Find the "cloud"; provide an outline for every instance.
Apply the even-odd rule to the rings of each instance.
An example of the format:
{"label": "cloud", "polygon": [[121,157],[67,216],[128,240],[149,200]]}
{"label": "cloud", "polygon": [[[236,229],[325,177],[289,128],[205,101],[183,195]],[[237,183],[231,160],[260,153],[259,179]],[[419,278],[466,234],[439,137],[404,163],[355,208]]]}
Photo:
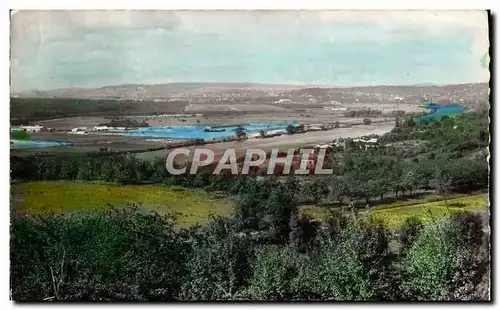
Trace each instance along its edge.
{"label": "cloud", "polygon": [[[402,57],[399,65],[437,67],[433,78],[438,79],[439,62],[443,72],[450,71],[449,66],[462,67],[462,72],[456,71],[455,80],[477,79],[485,74],[480,61],[489,47],[487,13],[478,11],[228,11],[16,11],[11,18],[11,71],[13,88],[50,88],[127,83],[146,83],[165,80],[184,81],[234,80],[263,82],[267,81],[278,82],[292,78],[306,82],[312,79],[338,81],[339,77],[331,77],[334,72],[349,72],[351,68],[336,66],[340,62],[349,62],[363,51],[362,65],[352,64],[359,72],[352,72],[353,76],[365,76],[364,68],[373,68],[372,61],[383,62],[387,58]],[[398,72],[393,72],[390,82],[377,75],[382,83],[395,83]],[[414,46],[414,42],[423,42],[424,47]],[[440,50],[434,50],[429,44],[440,46]],[[375,70],[386,70],[383,65]],[[354,77],[345,78],[350,82]]]}
{"label": "cloud", "polygon": [[81,28],[90,30],[107,29],[130,29],[153,28],[160,28],[170,30],[174,29],[179,23],[179,19],[174,11],[161,11],[149,10],[139,11],[115,10],[111,11],[99,10],[93,11],[17,11],[12,14],[12,20],[13,26],[23,26],[36,24],[50,29],[54,27],[58,29],[63,28]]}

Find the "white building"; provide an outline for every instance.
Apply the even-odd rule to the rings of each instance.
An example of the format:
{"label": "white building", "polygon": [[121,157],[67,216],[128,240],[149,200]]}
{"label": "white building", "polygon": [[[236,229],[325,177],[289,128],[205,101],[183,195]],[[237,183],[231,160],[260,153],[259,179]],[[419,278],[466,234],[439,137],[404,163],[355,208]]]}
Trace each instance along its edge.
{"label": "white building", "polygon": [[105,131],[109,130],[109,127],[107,126],[94,126],[93,129],[95,131]]}
{"label": "white building", "polygon": [[260,137],[260,133],[250,133],[246,136],[249,138],[258,138]]}
{"label": "white building", "polygon": [[324,107],[324,110],[339,111],[345,111],[348,109],[344,107]]}
{"label": "white building", "polygon": [[86,127],[79,127],[77,128],[72,128],[70,133],[72,134],[83,135],[87,133]]}
{"label": "white building", "polygon": [[353,138],[353,142],[358,143],[359,147],[362,149],[367,150],[368,148],[375,147],[377,143],[378,139],[374,138],[368,139],[355,138],[354,140]]}
{"label": "white building", "polygon": [[274,103],[276,103],[280,104],[285,103],[292,103],[292,100],[290,99],[279,99],[279,100]]}
{"label": "white building", "polygon": [[37,125],[33,126],[19,126],[19,129],[28,132],[38,132],[45,131],[45,126]]}
{"label": "white building", "polygon": [[278,130],[273,130],[267,131],[266,135],[267,134],[268,135],[283,134],[287,133],[286,129],[276,129]]}
{"label": "white building", "polygon": [[314,147],[317,149],[328,149],[332,148],[330,145],[326,144],[319,144]]}

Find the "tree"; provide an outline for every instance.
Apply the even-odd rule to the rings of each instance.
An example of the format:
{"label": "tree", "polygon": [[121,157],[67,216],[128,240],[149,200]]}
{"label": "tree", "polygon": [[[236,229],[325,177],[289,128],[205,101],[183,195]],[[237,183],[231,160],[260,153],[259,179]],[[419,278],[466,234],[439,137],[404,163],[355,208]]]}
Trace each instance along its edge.
{"label": "tree", "polygon": [[294,134],[296,132],[296,128],[291,124],[287,126],[286,130],[288,134]]}
{"label": "tree", "polygon": [[449,171],[443,168],[439,167],[435,170],[435,173],[432,182],[434,188],[438,194],[442,196],[445,202],[446,207],[448,207],[448,203],[447,199],[451,189],[452,181]]}
{"label": "tree", "polygon": [[393,127],[397,128],[401,127],[401,121],[400,117],[396,117],[395,120],[395,126]]}
{"label": "tree", "polygon": [[406,127],[410,127],[410,128],[415,126],[416,124],[416,122],[412,119],[414,118],[408,118],[406,121]]}
{"label": "tree", "polygon": [[246,138],[247,136],[245,132],[244,131],[244,130],[241,126],[239,127],[235,130],[235,136],[238,140],[242,140]]}
{"label": "tree", "polygon": [[482,228],[482,224],[479,216],[466,213],[457,215],[424,226],[413,245],[409,250],[404,261],[402,272],[403,279],[402,288],[404,299],[421,300],[471,300],[483,298],[488,298],[488,296],[481,296],[479,289],[484,283],[484,279],[488,277],[488,248],[483,246],[485,234]]}
{"label": "tree", "polygon": [[245,284],[248,280],[248,276],[250,272],[250,262],[252,258],[251,248],[249,245],[249,239],[244,236],[237,233],[229,219],[220,217],[215,217],[206,225],[202,227],[192,235],[193,240],[192,243],[193,251],[189,258],[186,266],[187,270],[186,281],[184,281],[181,292],[181,298],[185,300],[231,300],[236,298],[238,292]]}
{"label": "tree", "polygon": [[30,136],[31,135],[27,132],[23,130],[15,130],[10,132],[10,137],[11,139],[20,140],[29,140]]}
{"label": "tree", "polygon": [[366,118],[363,120],[363,123],[366,125],[370,125],[372,121],[370,120],[372,119]]}
{"label": "tree", "polygon": [[329,193],[329,197],[334,201],[340,205],[342,204],[344,196],[347,194],[347,187],[345,182],[342,178],[333,177],[331,179],[330,177]]}
{"label": "tree", "polygon": [[322,244],[317,262],[310,264],[310,269],[307,273],[311,275],[311,285],[322,300],[378,300],[393,299],[398,286],[393,284],[393,274],[391,267],[395,258],[389,247],[389,232],[382,224],[369,220],[361,220],[352,215],[346,219],[341,216],[336,216],[340,222],[335,224],[336,232],[327,234],[327,239]]}
{"label": "tree", "polygon": [[436,225],[430,225],[425,228],[409,250],[403,268],[403,272],[404,280],[402,284],[405,299],[420,300],[445,300],[447,293],[447,283],[450,276],[450,266],[454,254],[451,246],[444,237],[441,229]]}
{"label": "tree", "polygon": [[304,287],[307,283],[301,276],[305,270],[308,270],[306,258],[290,247],[276,247],[274,246],[258,250],[256,258],[252,266],[252,275],[249,288],[244,292],[248,299],[276,301],[286,301],[300,299],[309,299],[311,296]]}
{"label": "tree", "polygon": [[307,182],[302,188],[302,192],[306,201],[311,201],[311,197],[314,203],[318,203],[322,197],[326,196],[327,192],[328,194],[328,189],[326,183],[321,180],[315,180],[317,181]]}
{"label": "tree", "polygon": [[414,243],[418,238],[420,233],[423,228],[423,223],[417,216],[412,216],[405,219],[405,221],[399,231],[400,255],[404,257],[407,255],[408,251],[412,248]]}
{"label": "tree", "polygon": [[487,130],[481,130],[479,133],[479,140],[482,142],[488,142],[489,138],[489,133],[488,135]]}
{"label": "tree", "polygon": [[263,130],[262,129],[259,133],[260,138],[265,138],[266,136],[266,132]]}

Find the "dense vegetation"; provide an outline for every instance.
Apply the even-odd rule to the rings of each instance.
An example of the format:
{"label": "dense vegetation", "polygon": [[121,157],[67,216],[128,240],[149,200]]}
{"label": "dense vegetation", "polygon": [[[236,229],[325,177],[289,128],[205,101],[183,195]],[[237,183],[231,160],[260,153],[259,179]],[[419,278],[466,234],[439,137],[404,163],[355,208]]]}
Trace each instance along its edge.
{"label": "dense vegetation", "polygon": [[140,102],[128,100],[84,99],[62,98],[10,98],[10,109],[11,125],[17,125],[26,124],[32,121],[62,117],[83,116],[110,116],[140,114],[169,113],[182,113],[188,102],[182,101],[175,101],[168,104],[151,102]]}
{"label": "dense vegetation", "polygon": [[22,130],[14,130],[10,132],[10,139],[21,140],[29,140],[30,136],[31,135],[27,132]]}
{"label": "dense vegetation", "polygon": [[50,118],[74,116],[91,115],[106,114],[108,113],[115,114],[118,112],[125,112],[133,109],[132,104],[128,104],[123,102],[119,102],[115,100],[101,100],[79,99],[64,99],[18,98],[11,98],[10,103],[11,118],[18,119],[46,119]]}
{"label": "dense vegetation", "polygon": [[[412,217],[397,231],[388,228],[368,213],[359,214],[353,201],[369,204],[390,195],[395,197],[424,189],[433,189],[446,198],[453,191],[467,192],[488,187],[487,147],[489,143],[487,114],[471,114],[434,124],[417,124],[411,121],[398,120],[394,131],[380,138],[377,147],[365,149],[351,139],[335,150],[333,177],[313,179],[293,177],[283,180],[273,177],[261,179],[254,176],[228,178],[206,174],[169,176],[162,160],[152,162],[142,161],[130,156],[43,156],[12,160],[11,178],[26,180],[100,180],[113,182],[164,183],[224,192],[236,199],[232,217],[215,217],[208,224],[180,230],[175,228],[175,216],[143,212],[127,209],[97,212],[84,212],[40,217],[16,213],[11,226],[11,278],[13,298],[17,300],[143,300],[156,301],[179,300],[473,300],[489,298],[489,242],[480,215],[460,212],[425,224]],[[314,221],[299,212],[298,204],[311,201],[338,208],[329,208],[329,217],[323,222]],[[413,140],[422,142],[408,146],[399,144]]]}
{"label": "dense vegetation", "polygon": [[376,221],[350,214],[333,214],[322,226],[297,216],[296,210],[284,198],[267,196],[261,205],[270,207],[274,203],[283,203],[287,211],[267,215],[257,233],[250,230],[251,220],[241,222],[241,214],[234,218],[213,218],[208,224],[189,229],[175,230],[173,218],[168,215],[148,214],[126,209],[96,213],[84,212],[68,216],[56,215],[41,217],[17,217],[12,220],[11,233],[11,273],[12,295],[15,300],[124,300],[147,301],[198,300],[465,300],[488,299],[489,273],[488,242],[479,216],[467,213],[456,214],[448,218],[424,225],[412,217],[398,232],[391,231]]}
{"label": "dense vegetation", "polygon": [[99,124],[102,126],[105,125],[105,126],[114,127],[149,127],[148,123],[144,121],[139,121],[127,118],[123,118],[113,117],[106,123]]}
{"label": "dense vegetation", "polygon": [[344,116],[349,117],[357,117],[374,116],[378,116],[382,115],[382,111],[380,110],[366,109],[363,109],[359,110],[349,110],[344,113]]}

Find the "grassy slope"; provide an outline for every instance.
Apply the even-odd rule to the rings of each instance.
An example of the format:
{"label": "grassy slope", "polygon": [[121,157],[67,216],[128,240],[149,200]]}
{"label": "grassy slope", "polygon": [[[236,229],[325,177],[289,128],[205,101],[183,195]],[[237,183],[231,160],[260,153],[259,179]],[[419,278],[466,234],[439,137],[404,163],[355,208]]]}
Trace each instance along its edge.
{"label": "grassy slope", "polygon": [[[385,205],[379,205],[370,212],[371,216],[384,221],[391,227],[396,227],[402,224],[407,217],[416,216],[427,222],[433,218],[439,218],[453,212],[458,212],[462,210],[475,211],[484,211],[488,210],[489,203],[488,198],[488,194],[477,194],[468,196],[448,199],[448,209],[446,206],[445,201],[437,196],[430,196],[424,199],[412,200],[405,202],[398,202]],[[313,206],[307,206],[302,209],[306,213],[317,219],[325,217],[328,214],[326,209]]]}
{"label": "grassy slope", "polygon": [[450,213],[459,212],[464,210],[473,211],[483,211],[488,210],[489,203],[487,194],[481,194],[452,199],[448,200],[448,208],[444,200],[397,207],[393,206],[389,206],[385,208],[377,208],[371,212],[372,216],[383,220],[391,227],[396,227],[403,223],[405,219],[411,216],[416,216],[420,218],[424,221],[432,220],[432,218],[439,218],[445,216]]}
{"label": "grassy slope", "polygon": [[232,205],[228,200],[218,199],[209,193],[202,191],[169,186],[143,186],[129,185],[125,186],[106,184],[71,182],[31,182],[11,185],[11,196],[20,202],[15,210],[29,210],[41,213],[48,212],[70,212],[85,209],[101,209],[109,208],[109,204],[117,207],[133,203],[141,203],[142,207],[161,212],[174,212],[179,213],[179,225],[184,227],[203,222],[207,220],[209,214],[227,215],[232,211]]}
{"label": "grassy slope", "polygon": [[[50,211],[57,212],[70,212],[85,209],[101,209],[108,208],[110,204],[117,207],[132,203],[140,203],[143,207],[160,212],[174,212],[179,213],[179,226],[185,227],[206,221],[209,214],[226,215],[230,214],[232,206],[228,200],[218,199],[209,193],[202,191],[169,186],[141,186],[131,185],[123,186],[108,184],[69,182],[30,182],[11,185],[11,195],[17,205],[16,210],[29,210],[42,213]],[[444,216],[449,212],[456,212],[461,210],[480,211],[488,210],[488,194],[476,194],[458,198],[452,197],[448,201],[448,209],[445,205],[445,201],[436,196],[430,196],[423,199],[416,199],[377,206],[371,211],[371,215],[386,222],[391,227],[397,227],[408,217],[415,215],[425,221]],[[313,206],[306,206],[301,209],[316,219],[325,217],[327,213],[326,209]]]}

